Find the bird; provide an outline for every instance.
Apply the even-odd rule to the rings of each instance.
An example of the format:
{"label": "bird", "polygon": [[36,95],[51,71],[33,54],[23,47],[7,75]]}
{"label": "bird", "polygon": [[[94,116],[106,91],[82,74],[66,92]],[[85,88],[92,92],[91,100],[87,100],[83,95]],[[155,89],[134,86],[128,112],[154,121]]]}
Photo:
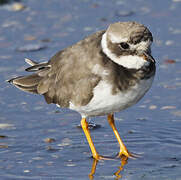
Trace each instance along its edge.
{"label": "bird", "polygon": [[156,68],[156,63],[151,54],[151,45],[153,41],[153,36],[149,29],[144,25],[134,21],[130,21],[126,22],[116,22],[109,25],[107,29],[98,31],[88,36],[76,43],[56,53],[49,61],[40,63],[29,59],[24,60],[31,66],[24,70],[32,74],[29,75],[21,76],[10,79],[8,82],[23,91],[36,94],[43,95],[48,104],[53,103],[62,108],[68,108],[81,114],[81,126],[86,137],[93,157],[96,161],[106,158],[99,154],[95,147],[89,131],[87,119],[90,117],[101,116],[107,116],[108,122],[112,129],[119,144],[120,148],[117,158],[125,157],[129,158],[134,157],[133,153],[129,152],[126,146],[123,142],[116,127],[114,117],[114,112],[119,112],[137,103],[145,94],[150,88],[154,79]]}

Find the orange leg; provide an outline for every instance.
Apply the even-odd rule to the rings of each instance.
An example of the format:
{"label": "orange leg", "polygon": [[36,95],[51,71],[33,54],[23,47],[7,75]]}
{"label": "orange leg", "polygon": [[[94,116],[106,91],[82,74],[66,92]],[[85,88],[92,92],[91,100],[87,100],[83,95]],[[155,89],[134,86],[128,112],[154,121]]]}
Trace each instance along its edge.
{"label": "orange leg", "polygon": [[91,137],[90,134],[88,127],[88,122],[87,124],[86,118],[82,118],[81,123],[82,128],[89,144],[90,148],[92,152],[93,158],[97,160],[103,159],[101,157],[97,152],[94,145]]}
{"label": "orange leg", "polygon": [[121,138],[118,132],[116,127],[115,126],[114,120],[114,116],[113,114],[109,114],[107,117],[109,124],[113,130],[114,133],[120,146],[120,151],[118,157],[122,157],[123,155],[127,157],[132,157],[134,156],[130,153],[128,151]]}

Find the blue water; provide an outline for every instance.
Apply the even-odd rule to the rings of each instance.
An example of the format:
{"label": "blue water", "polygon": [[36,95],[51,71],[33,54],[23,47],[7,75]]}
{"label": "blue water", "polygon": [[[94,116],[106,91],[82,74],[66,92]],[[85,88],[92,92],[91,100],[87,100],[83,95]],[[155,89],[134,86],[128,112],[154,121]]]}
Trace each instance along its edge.
{"label": "blue water", "polygon": [[[24,10],[16,12],[0,5],[0,137],[5,135],[0,140],[0,178],[4,180],[24,179],[45,180],[67,179],[72,180],[77,179],[82,180],[89,179],[88,174],[90,173],[93,161],[88,144],[82,131],[77,126],[80,122],[80,114],[66,109],[60,109],[53,105],[47,105],[44,101],[43,97],[22,92],[5,82],[5,80],[15,76],[24,74],[24,68],[28,66],[24,62],[25,57],[36,60],[41,61],[47,60],[59,50],[64,48],[80,40],[84,37],[98,30],[106,28],[108,24],[118,21],[125,21],[134,20],[144,24],[149,27],[154,37],[154,41],[152,51],[153,55],[157,62],[157,71],[154,83],[151,89],[137,105],[122,112],[116,114],[116,124],[122,138],[130,151],[140,154],[142,156],[134,160],[130,158],[120,173],[120,179],[127,180],[176,180],[181,179],[181,174],[180,170],[181,162],[181,135],[180,131],[181,123],[181,98],[180,94],[181,86],[181,56],[180,52],[181,46],[181,23],[180,19],[181,13],[181,2],[165,0],[151,1],[137,0],[133,1],[113,0],[108,1],[82,0],[73,1],[69,0],[38,0],[31,0],[27,1],[21,1],[26,7]],[[91,131],[92,136],[96,147],[100,154],[107,155],[114,155],[118,152],[119,148],[111,129],[106,121],[106,117],[97,117],[92,120],[102,127]],[[98,163],[96,171],[94,175],[94,179],[116,179],[115,172],[119,169],[120,163],[119,159],[114,161],[103,161]],[[19,52],[18,48],[25,47],[31,44],[34,45],[46,46],[47,48],[35,51]],[[53,138],[56,142],[48,143],[44,142],[46,138]],[[125,16],[120,15],[124,12]]]}

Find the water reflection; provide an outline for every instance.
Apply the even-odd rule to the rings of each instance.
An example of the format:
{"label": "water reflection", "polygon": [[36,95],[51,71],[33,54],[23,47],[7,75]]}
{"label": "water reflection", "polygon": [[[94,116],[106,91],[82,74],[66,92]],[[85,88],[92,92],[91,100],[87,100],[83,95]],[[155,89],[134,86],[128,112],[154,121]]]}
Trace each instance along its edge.
{"label": "water reflection", "polygon": [[[122,178],[121,171],[123,171],[124,167],[128,162],[128,158],[125,156],[124,155],[121,159],[121,164],[118,168],[118,170],[114,173],[115,177],[115,180],[118,180]],[[94,179],[95,171],[96,173],[96,168],[98,164],[98,160],[94,159],[93,160],[91,171],[89,175],[89,179],[92,180]]]}

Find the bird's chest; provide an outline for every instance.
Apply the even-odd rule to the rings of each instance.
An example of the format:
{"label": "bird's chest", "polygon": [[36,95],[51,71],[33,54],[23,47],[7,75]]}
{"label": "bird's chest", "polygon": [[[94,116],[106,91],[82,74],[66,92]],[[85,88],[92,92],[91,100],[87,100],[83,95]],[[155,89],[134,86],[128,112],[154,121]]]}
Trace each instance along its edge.
{"label": "bird's chest", "polygon": [[151,79],[141,80],[134,86],[133,86],[126,91],[123,92],[121,91],[116,94],[112,94],[112,85],[104,81],[101,81],[94,89],[94,95],[90,102],[85,106],[76,107],[74,106],[73,105],[71,109],[73,109],[77,111],[83,116],[88,117],[86,116],[91,116],[104,115],[113,112],[117,112],[122,110],[138,102],[150,88],[153,80],[153,78],[149,78]]}

